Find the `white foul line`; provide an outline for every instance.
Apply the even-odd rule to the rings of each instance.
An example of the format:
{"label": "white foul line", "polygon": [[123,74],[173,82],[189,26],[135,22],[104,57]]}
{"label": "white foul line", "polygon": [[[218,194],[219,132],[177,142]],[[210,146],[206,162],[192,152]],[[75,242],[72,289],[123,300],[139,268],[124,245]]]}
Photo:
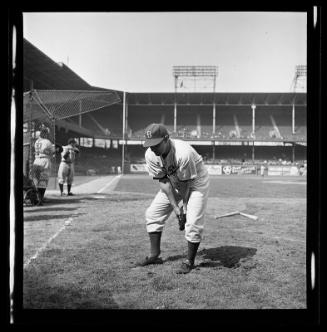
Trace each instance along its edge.
{"label": "white foul line", "polygon": [[[70,218],[66,220],[64,224],[53,236],[49,238],[45,244],[37,250],[35,254],[29,259],[27,261],[24,265],[24,270],[31,262],[31,261],[36,259],[41,252],[45,250],[45,249],[53,239],[55,239],[66,227],[66,226],[70,225],[73,218],[71,216]],[[116,176],[108,183],[96,193],[100,193],[110,186],[112,183],[114,181],[120,178],[121,176],[122,175],[117,175],[119,176]]]}
{"label": "white foul line", "polygon": [[112,183],[113,182],[121,177],[121,175],[118,175],[116,176],[108,183],[98,191],[97,192],[97,193],[101,193],[102,192],[109,187]]}
{"label": "white foul line", "polygon": [[54,239],[64,230],[67,225],[71,225],[70,224],[72,220],[72,219],[71,217],[67,220],[66,220],[64,225],[51,237],[50,237],[44,245],[38,249],[36,253],[29,259],[27,261],[24,265],[24,269],[30,264],[32,260],[35,260],[42,251],[45,250],[45,249],[53,239]]}

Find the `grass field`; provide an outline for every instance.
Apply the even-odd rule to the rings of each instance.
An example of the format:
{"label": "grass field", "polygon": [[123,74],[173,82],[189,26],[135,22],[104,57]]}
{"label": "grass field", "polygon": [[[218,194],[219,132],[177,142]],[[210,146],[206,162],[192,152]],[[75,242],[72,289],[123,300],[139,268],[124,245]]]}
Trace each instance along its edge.
{"label": "grass field", "polygon": [[[145,227],[144,214],[158,188],[158,184],[145,174],[101,177],[76,177],[74,189],[75,196],[60,197],[50,184],[46,196],[47,202],[41,207],[24,206],[24,252],[23,307],[27,309],[231,309],[306,309],[306,179],[297,177],[221,176],[211,177],[210,192],[207,209],[205,233],[196,260],[196,269],[186,275],[175,275],[175,270],[186,256],[187,247],[183,232],[179,231],[177,221],[173,215],[168,219],[162,238],[162,256],[164,264],[156,266],[134,267],[135,263],[149,253],[149,242]],[[255,221],[238,215],[216,219],[215,216],[237,210],[260,217]]]}

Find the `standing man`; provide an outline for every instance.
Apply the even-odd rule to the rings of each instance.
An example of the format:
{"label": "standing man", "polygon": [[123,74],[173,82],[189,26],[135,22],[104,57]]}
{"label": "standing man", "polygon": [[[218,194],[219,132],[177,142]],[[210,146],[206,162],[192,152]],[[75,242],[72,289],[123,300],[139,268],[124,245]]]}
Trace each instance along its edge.
{"label": "standing man", "polygon": [[72,197],[73,193],[71,191],[71,187],[73,182],[74,176],[74,164],[75,158],[77,153],[79,153],[79,149],[77,147],[77,142],[72,138],[71,137],[68,141],[68,145],[62,147],[63,151],[61,152],[61,156],[62,156],[58,171],[58,180],[60,191],[61,196],[63,196],[64,195],[63,190],[63,186],[66,181],[67,183],[67,195]]}
{"label": "standing man", "polygon": [[31,171],[31,177],[35,186],[37,189],[38,205],[43,205],[45,192],[48,185],[49,178],[51,169],[51,159],[55,152],[55,146],[50,142],[49,137],[50,129],[42,125],[39,136],[34,145],[35,151],[35,159],[32,166]]}
{"label": "standing man", "polygon": [[[184,141],[169,138],[169,134],[166,128],[161,124],[153,123],[148,126],[145,131],[145,139],[144,147],[148,148],[145,154],[146,165],[150,176],[159,183],[160,189],[145,214],[146,226],[150,241],[150,255],[137,265],[144,266],[150,264],[162,264],[163,262],[159,256],[161,251],[160,249],[161,235],[164,228],[165,222],[173,211],[179,220],[186,214],[185,234],[188,250],[187,258],[175,273],[189,273],[194,267],[194,263],[198,248],[201,241],[204,227],[204,217],[207,201],[209,189],[209,177],[201,156],[195,150],[191,145]],[[182,201],[183,203],[182,208],[177,204]],[[185,229],[182,226],[180,230]]]}

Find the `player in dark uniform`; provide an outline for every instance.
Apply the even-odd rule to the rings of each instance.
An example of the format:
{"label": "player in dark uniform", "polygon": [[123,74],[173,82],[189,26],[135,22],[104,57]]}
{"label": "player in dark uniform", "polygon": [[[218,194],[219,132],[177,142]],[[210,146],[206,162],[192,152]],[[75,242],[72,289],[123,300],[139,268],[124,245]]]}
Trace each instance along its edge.
{"label": "player in dark uniform", "polygon": [[79,149],[77,147],[77,143],[74,138],[70,138],[68,141],[68,145],[66,146],[62,146],[63,150],[61,153],[62,157],[61,162],[59,166],[58,173],[58,180],[60,191],[61,197],[64,194],[63,189],[64,183],[67,182],[67,194],[70,196],[74,195],[71,191],[71,187],[73,183],[74,177],[74,163],[76,156],[77,153],[79,153]]}

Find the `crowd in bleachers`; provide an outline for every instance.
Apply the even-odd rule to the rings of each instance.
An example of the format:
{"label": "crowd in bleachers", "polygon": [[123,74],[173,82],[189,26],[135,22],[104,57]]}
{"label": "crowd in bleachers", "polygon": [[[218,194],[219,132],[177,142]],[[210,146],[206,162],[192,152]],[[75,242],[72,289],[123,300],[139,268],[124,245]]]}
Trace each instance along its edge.
{"label": "crowd in bleachers", "polygon": [[[126,135],[128,139],[144,140],[144,130],[150,122],[159,122],[165,124],[171,137],[189,140],[262,140],[271,141],[280,140],[301,141],[305,142],[307,137],[306,128],[306,114],[304,110],[298,113],[295,119],[295,133],[292,132],[292,117],[290,112],[277,111],[257,108],[255,115],[255,134],[252,133],[252,109],[238,108],[234,109],[228,108],[216,108],[216,122],[215,130],[213,130],[212,108],[206,107],[200,109],[196,107],[178,107],[176,132],[174,128],[174,109],[170,106],[143,107],[130,105],[128,110]],[[88,169],[94,169],[98,173],[105,174],[113,172],[112,166],[116,169],[121,165],[121,147],[117,149],[89,148],[82,149],[80,156],[76,163],[76,172],[84,174]],[[108,139],[122,138],[122,116],[121,105],[115,105],[106,109],[92,112],[89,117],[86,113],[82,118],[82,126],[100,134],[106,133]],[[253,164],[251,146],[247,147],[247,158],[240,158],[245,152],[235,147],[216,148],[216,155],[212,156],[212,146],[206,146],[199,152],[207,163]],[[287,156],[283,155],[276,147],[262,148],[256,146],[255,163],[261,163],[266,160],[267,164],[274,165],[292,164],[291,148],[281,147],[281,151],[287,151]],[[127,162],[144,163],[144,149],[141,145],[132,147],[128,146],[125,157]],[[294,163],[299,163],[305,159],[304,152],[297,152]],[[61,129],[59,137],[65,137],[71,134]],[[69,120],[78,124],[80,119],[76,117]]]}
{"label": "crowd in bleachers", "polygon": [[80,152],[75,161],[75,171],[76,175],[87,175],[88,173],[101,174],[109,174],[117,172],[117,167],[121,167],[121,151],[113,149],[107,150],[100,148],[90,148],[80,147]]}
{"label": "crowd in bleachers", "polygon": [[[294,165],[299,167],[306,164],[306,156],[304,151],[296,153],[294,161],[292,163],[292,154],[290,148],[286,149],[281,147],[258,147],[254,160],[252,160],[251,147],[243,147],[221,146],[215,148],[215,156],[212,155],[212,146],[193,146],[203,158],[205,164],[236,165],[260,165],[264,163],[266,165]],[[77,175],[98,174],[117,174],[122,164],[122,152],[121,148],[113,148],[107,149],[92,147],[93,148],[80,147],[80,153],[75,162],[75,170]],[[145,160],[144,156],[145,150],[142,145],[126,146],[125,159],[125,166],[131,164],[144,164]],[[61,161],[58,158],[57,165]]]}
{"label": "crowd in bleachers", "polygon": [[[255,113],[255,133],[252,132],[252,112],[248,109],[244,109],[216,108],[216,125],[213,131],[212,109],[208,108],[202,108],[182,106],[178,107],[176,129],[174,131],[174,112],[171,106],[140,107],[131,105],[128,109],[127,124],[127,130],[126,134],[129,139],[144,139],[144,130],[149,123],[154,122],[159,122],[165,124],[172,137],[177,137],[185,139],[233,139],[250,140],[254,139],[259,140],[289,140],[306,141],[306,115],[302,109],[296,116],[295,131],[293,133],[291,112],[283,110],[270,110],[258,108]],[[93,112],[89,115],[83,115],[83,126],[92,130],[97,133],[102,133],[100,126],[106,130],[108,138],[118,137],[122,137],[122,112],[119,107],[115,105],[109,109]]]}

